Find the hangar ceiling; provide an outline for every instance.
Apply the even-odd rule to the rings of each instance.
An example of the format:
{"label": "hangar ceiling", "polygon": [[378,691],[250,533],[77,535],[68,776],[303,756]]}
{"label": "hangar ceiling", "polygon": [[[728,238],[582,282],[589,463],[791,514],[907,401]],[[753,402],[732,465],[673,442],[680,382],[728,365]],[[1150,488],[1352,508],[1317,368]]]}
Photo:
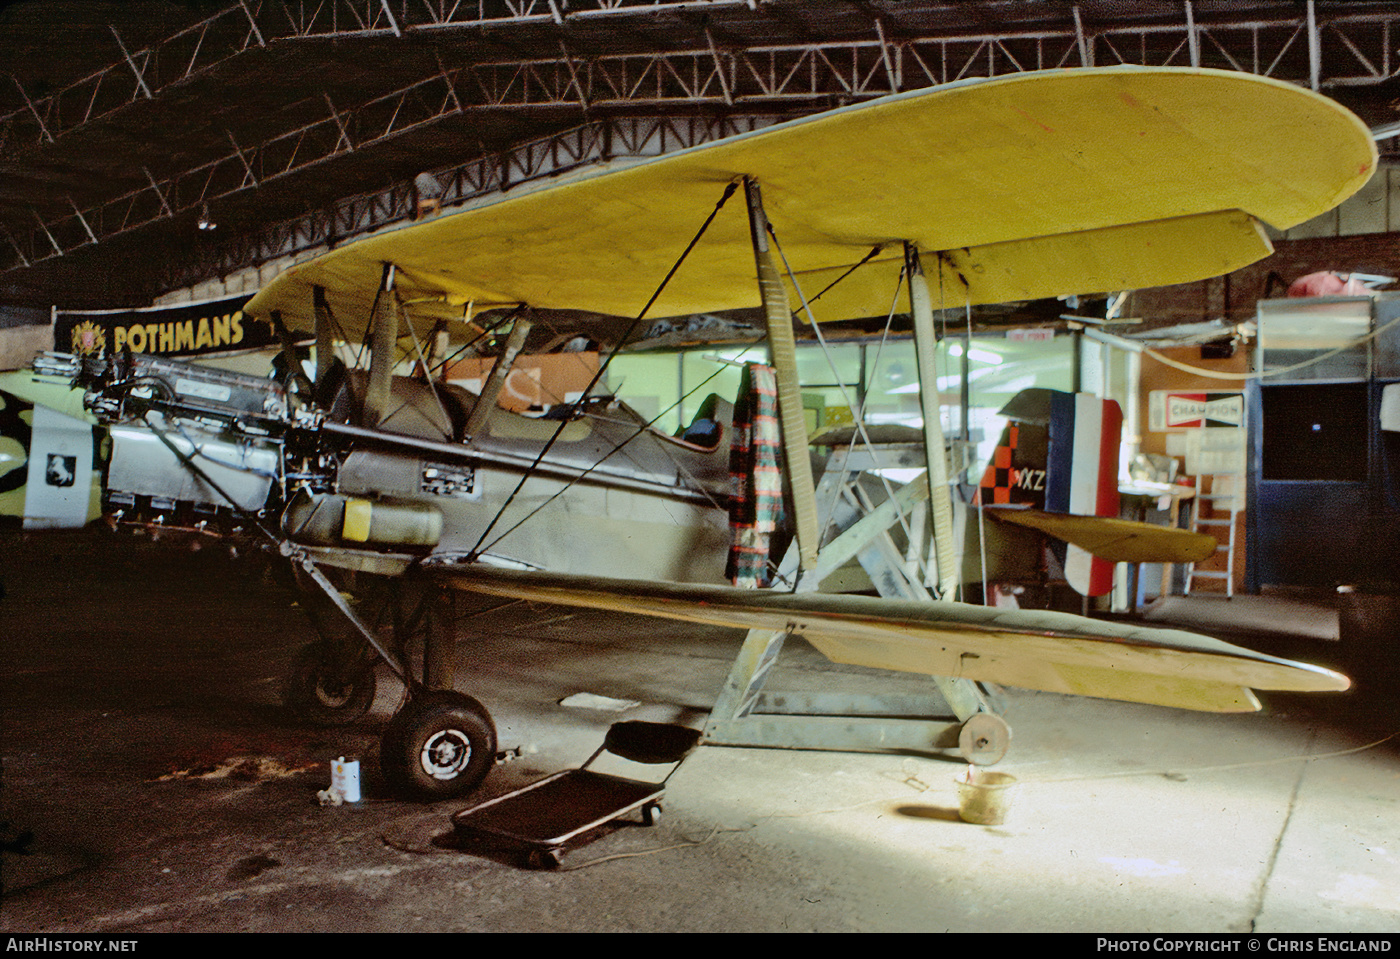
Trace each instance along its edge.
{"label": "hangar ceiling", "polygon": [[899,91],[970,78],[1068,66],[1195,65],[1267,75],[1320,90],[1352,107],[1375,129],[1399,121],[1400,2],[1083,2],[870,0],[309,0],[288,3],[253,0],[21,0],[0,6],[0,53],[8,76],[0,81],[0,304],[80,308],[143,305],[165,292],[369,231],[413,215],[415,176],[432,173],[447,205],[604,157],[664,152],[773,122]]}

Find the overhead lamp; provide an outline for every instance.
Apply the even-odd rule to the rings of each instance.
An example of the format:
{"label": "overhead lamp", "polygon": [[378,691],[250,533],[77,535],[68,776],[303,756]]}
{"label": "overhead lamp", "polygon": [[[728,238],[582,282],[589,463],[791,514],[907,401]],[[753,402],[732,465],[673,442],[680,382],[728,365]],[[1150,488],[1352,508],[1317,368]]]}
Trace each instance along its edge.
{"label": "overhead lamp", "polygon": [[202,204],[198,224],[198,228],[203,231],[211,231],[217,228],[217,224],[212,221],[207,203]]}

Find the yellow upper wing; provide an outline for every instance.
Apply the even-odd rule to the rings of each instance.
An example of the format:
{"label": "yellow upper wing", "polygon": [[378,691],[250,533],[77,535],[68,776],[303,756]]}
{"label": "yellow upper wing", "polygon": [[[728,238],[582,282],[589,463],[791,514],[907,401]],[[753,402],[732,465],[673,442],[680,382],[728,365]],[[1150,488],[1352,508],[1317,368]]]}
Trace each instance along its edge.
{"label": "yellow upper wing", "polygon": [[[1282,230],[1326,211],[1360,188],[1376,167],[1375,145],[1360,120],[1334,102],[1297,86],[1245,74],[1164,68],[1108,68],[1062,71],[948,85],[848,107],[658,158],[598,165],[482,199],[469,208],[360,240],[287,270],[252,300],[247,310],[261,316],[277,309],[293,327],[311,328],[313,287],[321,286],[346,329],[364,329],[385,263],[395,264],[400,295],[422,319],[461,317],[464,308],[516,303],[636,316],[722,194],[738,176],[756,177],[782,249],[808,298],[883,243],[885,250],[814,304],[818,320],[881,315],[889,309],[906,239],[923,249],[933,289],[951,306],[1170,284],[1228,272],[1271,252],[1259,221]],[[758,294],[742,196],[731,201],[649,313],[656,317],[758,305]]]}

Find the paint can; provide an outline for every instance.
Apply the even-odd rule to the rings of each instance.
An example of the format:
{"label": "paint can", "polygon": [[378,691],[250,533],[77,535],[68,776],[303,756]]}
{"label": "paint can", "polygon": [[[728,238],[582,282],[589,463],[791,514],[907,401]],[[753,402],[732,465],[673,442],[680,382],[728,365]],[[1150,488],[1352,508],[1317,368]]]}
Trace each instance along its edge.
{"label": "paint can", "polygon": [[956,779],[958,789],[960,818],[966,822],[984,825],[998,825],[1003,823],[1010,809],[1017,782],[1017,778],[1007,773],[989,772],[971,766],[965,775]]}
{"label": "paint can", "polygon": [[348,760],[342,756],[331,763],[332,778],[331,789],[346,802],[359,802],[361,798],[360,787],[360,765],[358,760]]}

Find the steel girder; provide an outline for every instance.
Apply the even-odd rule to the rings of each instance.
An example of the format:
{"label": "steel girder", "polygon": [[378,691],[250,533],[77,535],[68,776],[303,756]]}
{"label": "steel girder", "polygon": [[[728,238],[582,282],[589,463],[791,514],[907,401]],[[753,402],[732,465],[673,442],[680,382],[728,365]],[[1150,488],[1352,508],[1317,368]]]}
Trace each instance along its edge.
{"label": "steel girder", "polygon": [[[532,180],[554,176],[569,169],[609,159],[651,157],[771,125],[783,119],[782,115],[723,118],[675,117],[614,117],[601,119],[439,172],[443,205],[457,205]],[[411,184],[401,183],[381,191],[342,200],[327,210],[274,224],[260,232],[241,236],[216,259],[192,259],[172,266],[164,286],[177,289],[248,265],[265,262],[318,246],[332,246],[414,214],[415,200]]]}
{"label": "steel girder", "polygon": [[[75,82],[39,98],[14,80],[23,105],[0,117],[0,156],[21,161],[62,151],[65,139],[137,108],[154,109],[196,80],[219,77],[255,50],[334,40],[431,38],[461,62],[446,63],[440,51],[425,75],[388,92],[346,102],[328,90],[320,93],[323,114],[267,134],[225,129],[227,149],[199,165],[170,169],[142,168],[123,192],[88,204],[58,193],[3,221],[0,272],[28,267],[152,224],[201,211],[214,201],[246,193],[335,159],[474,112],[574,111],[576,118],[603,118],[441,172],[439,179],[490,185],[447,189],[448,205],[511,182],[516,168],[529,178],[537,154],[566,156],[588,133],[617,135],[621,151],[584,151],[568,165],[624,154],[648,121],[620,119],[622,111],[670,112],[650,129],[682,129],[680,111],[704,110],[730,119],[710,123],[771,122],[771,118],[958,80],[1067,66],[1131,64],[1209,66],[1281,78],[1319,89],[1379,84],[1400,73],[1392,48],[1400,4],[1155,4],[1152,15],[1126,15],[1121,4],[1040,5],[985,3],[998,17],[996,29],[969,30],[945,3],[804,4],[751,0],[479,0],[475,3],[371,0],[272,3],[241,1],[144,49],[129,50],[114,29],[119,58]],[[410,187],[404,183],[275,225],[180,273],[210,275],[364,232],[411,214]],[[488,31],[497,50],[512,31],[554,30],[550,52],[525,58],[482,55]],[[688,147],[700,126],[657,142]],[[662,16],[674,18],[664,30],[639,28]],[[822,10],[795,27],[798,8]],[[610,30],[627,39],[613,47],[602,40]]]}

